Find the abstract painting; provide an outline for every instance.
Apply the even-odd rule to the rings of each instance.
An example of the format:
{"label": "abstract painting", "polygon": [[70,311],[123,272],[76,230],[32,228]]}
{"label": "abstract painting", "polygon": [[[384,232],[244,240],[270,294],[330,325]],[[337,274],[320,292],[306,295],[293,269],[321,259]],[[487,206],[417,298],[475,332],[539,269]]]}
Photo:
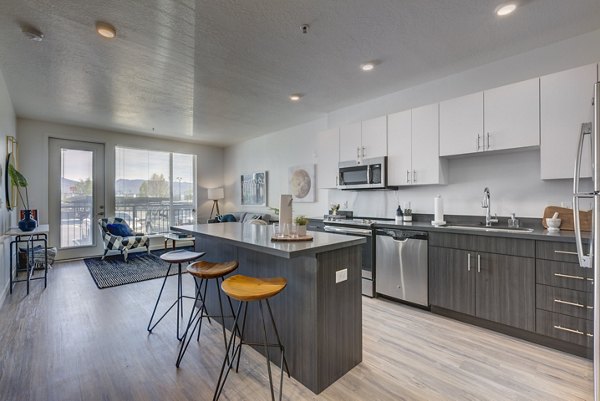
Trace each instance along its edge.
{"label": "abstract painting", "polygon": [[305,164],[303,165],[295,166],[289,168],[288,182],[289,186],[289,190],[292,195],[295,202],[315,202],[315,164]]}
{"label": "abstract painting", "polygon": [[241,205],[249,205],[266,206],[267,202],[267,174],[266,170],[261,172],[258,172],[241,175]]}

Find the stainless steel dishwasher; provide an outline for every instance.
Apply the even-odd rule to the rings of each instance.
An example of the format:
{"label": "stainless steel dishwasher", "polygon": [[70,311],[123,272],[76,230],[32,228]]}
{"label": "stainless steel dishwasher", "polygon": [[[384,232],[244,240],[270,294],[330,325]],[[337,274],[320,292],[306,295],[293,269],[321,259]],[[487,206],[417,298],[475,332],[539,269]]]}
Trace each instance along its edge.
{"label": "stainless steel dishwasher", "polygon": [[414,231],[399,229],[387,229],[379,228],[375,230],[376,238],[376,267],[375,271],[376,281],[376,292],[380,294],[404,301],[424,306],[429,306],[428,297],[428,236],[426,232]]}

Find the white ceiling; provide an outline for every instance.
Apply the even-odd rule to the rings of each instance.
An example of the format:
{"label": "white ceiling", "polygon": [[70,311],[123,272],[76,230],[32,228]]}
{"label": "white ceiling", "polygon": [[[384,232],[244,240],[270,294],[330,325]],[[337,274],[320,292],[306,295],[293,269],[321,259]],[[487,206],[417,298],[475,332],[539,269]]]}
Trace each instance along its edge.
{"label": "white ceiling", "polygon": [[[0,0],[0,68],[5,78],[18,116],[124,131],[175,137],[212,144],[226,145],[315,119],[330,111],[600,28],[600,0],[523,0],[516,14],[503,18],[495,17],[494,10],[501,0],[173,0],[150,1],[130,0]],[[117,27],[118,38],[111,42],[98,36],[93,28],[96,20],[106,20]],[[46,34],[42,43],[27,40],[19,29],[21,23],[29,23]],[[360,72],[359,65],[368,60],[380,60],[381,64],[371,73]],[[288,102],[287,95],[298,92],[307,94],[299,103]],[[305,23],[311,24],[309,34],[302,34],[300,26]]]}

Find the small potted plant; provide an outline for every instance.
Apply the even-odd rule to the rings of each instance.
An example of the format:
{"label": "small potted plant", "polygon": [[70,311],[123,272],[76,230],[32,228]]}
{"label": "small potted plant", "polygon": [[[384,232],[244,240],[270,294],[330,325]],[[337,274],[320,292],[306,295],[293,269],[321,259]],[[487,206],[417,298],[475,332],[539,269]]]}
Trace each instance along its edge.
{"label": "small potted plant", "polygon": [[404,211],[403,217],[403,221],[406,222],[412,222],[412,209],[408,208],[407,207]]}
{"label": "small potted plant", "polygon": [[[28,184],[27,180],[20,172],[16,170],[12,164],[9,164],[8,169],[8,173],[11,179],[12,185],[16,187],[19,197],[24,208],[23,211],[24,218],[18,222],[18,227],[23,231],[33,231],[37,226],[37,221],[31,217],[31,210],[29,207],[28,191],[27,190]],[[22,194],[20,188],[25,188],[25,198]]]}
{"label": "small potted plant", "polygon": [[308,219],[303,215],[302,215],[295,217],[295,223],[297,227],[297,235],[300,236],[306,236],[307,230]]}
{"label": "small potted plant", "polygon": [[333,215],[337,215],[337,213],[340,208],[340,204],[333,204],[333,202],[330,206],[330,213]]}

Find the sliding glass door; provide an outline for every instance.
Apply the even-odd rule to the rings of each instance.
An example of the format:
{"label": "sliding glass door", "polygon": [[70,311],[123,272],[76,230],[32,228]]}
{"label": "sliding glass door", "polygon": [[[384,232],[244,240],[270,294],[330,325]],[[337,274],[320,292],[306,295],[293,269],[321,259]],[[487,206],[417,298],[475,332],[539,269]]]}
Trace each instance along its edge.
{"label": "sliding glass door", "polygon": [[115,151],[115,216],[124,218],[134,230],[149,233],[168,232],[171,225],[191,224],[195,222],[196,210],[196,198],[195,155],[173,153],[121,147],[117,147]]}

